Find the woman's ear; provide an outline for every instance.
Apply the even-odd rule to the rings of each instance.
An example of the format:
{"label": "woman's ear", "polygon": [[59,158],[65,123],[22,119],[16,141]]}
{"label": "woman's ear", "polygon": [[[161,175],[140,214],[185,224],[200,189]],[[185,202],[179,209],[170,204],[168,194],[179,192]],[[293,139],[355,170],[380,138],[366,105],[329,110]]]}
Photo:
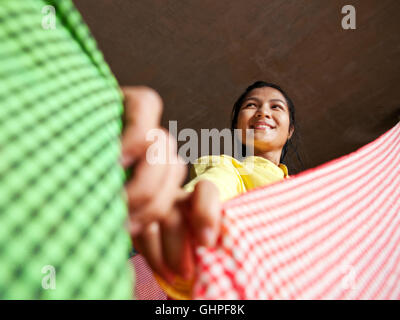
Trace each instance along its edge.
{"label": "woman's ear", "polygon": [[294,127],[292,126],[290,126],[289,131],[288,139],[286,140],[289,140],[292,136],[294,132]]}

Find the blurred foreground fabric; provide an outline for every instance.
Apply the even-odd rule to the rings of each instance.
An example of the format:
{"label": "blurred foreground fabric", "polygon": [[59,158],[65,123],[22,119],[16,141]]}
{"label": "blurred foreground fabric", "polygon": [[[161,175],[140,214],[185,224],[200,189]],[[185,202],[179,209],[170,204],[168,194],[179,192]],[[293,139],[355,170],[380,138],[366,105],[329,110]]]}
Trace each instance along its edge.
{"label": "blurred foreground fabric", "polygon": [[155,278],[153,273],[151,269],[142,255],[138,254],[129,259],[130,265],[132,272],[135,272],[136,277],[135,284],[136,284],[133,293],[136,299],[141,300],[166,300],[167,296],[160,286]]}
{"label": "blurred foreground fabric", "polygon": [[[0,299],[132,299],[132,277],[127,260],[131,246],[130,239],[124,227],[126,208],[122,194],[124,174],[118,163],[122,107],[122,101],[118,85],[89,31],[70,0],[0,0]],[[55,9],[56,17],[55,29],[44,29],[41,23],[43,18],[50,13],[49,4]]]}

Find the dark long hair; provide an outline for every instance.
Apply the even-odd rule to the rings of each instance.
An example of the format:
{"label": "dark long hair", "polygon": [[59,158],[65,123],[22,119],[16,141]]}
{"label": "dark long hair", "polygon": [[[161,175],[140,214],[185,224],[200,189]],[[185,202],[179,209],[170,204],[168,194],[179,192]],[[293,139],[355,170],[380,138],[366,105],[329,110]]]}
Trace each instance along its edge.
{"label": "dark long hair", "polygon": [[[232,110],[231,117],[231,130],[233,131],[236,127],[239,113],[244,100],[249,93],[253,90],[258,88],[269,87],[273,88],[281,92],[287,102],[289,114],[289,119],[290,121],[289,126],[295,130],[291,138],[287,140],[287,141],[283,147],[280,159],[280,161],[282,164],[288,152],[289,148],[292,148],[298,159],[303,168],[303,165],[295,143],[293,141],[298,139],[298,124],[296,124],[295,113],[295,108],[293,102],[283,89],[279,86],[275,84],[262,81],[257,81],[249,86],[240,96],[235,103]],[[245,151],[245,145],[242,148],[242,155]]]}

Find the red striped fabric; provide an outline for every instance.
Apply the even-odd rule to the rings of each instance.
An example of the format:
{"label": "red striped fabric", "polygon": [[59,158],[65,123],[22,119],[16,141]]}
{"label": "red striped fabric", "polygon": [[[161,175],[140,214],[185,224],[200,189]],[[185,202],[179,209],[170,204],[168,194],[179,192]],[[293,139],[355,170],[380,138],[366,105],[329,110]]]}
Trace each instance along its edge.
{"label": "red striped fabric", "polygon": [[216,247],[211,249],[201,248],[197,250],[197,278],[193,293],[194,299],[400,299],[400,122],[394,128],[357,151],[278,183],[251,191],[226,203],[223,210],[222,234]]}
{"label": "red striped fabric", "polygon": [[133,295],[136,299],[141,300],[166,300],[168,295],[163,291],[154,277],[151,269],[148,265],[144,257],[138,254],[129,259],[129,263],[131,270],[135,272],[135,285]]}

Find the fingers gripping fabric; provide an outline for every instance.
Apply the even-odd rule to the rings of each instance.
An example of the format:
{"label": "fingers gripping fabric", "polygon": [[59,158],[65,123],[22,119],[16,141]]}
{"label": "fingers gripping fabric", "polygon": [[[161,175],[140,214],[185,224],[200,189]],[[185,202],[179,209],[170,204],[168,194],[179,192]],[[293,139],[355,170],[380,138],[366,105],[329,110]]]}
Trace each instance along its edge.
{"label": "fingers gripping fabric", "polygon": [[[130,246],[129,238],[123,227],[126,211],[122,196],[123,174],[118,164],[119,140],[121,125],[122,102],[118,87],[87,28],[70,0],[54,1],[29,0],[19,1],[0,0],[0,299],[128,299],[132,297],[132,276],[127,263]],[[43,16],[42,10],[45,5],[53,5],[56,13],[56,29],[44,29],[41,24]]]}
{"label": "fingers gripping fabric", "polygon": [[226,203],[223,214],[222,235],[216,248],[212,249],[200,248],[197,253],[198,276],[193,291],[193,298],[198,299],[400,299],[400,123],[376,140],[355,152],[281,182],[249,192]]}

